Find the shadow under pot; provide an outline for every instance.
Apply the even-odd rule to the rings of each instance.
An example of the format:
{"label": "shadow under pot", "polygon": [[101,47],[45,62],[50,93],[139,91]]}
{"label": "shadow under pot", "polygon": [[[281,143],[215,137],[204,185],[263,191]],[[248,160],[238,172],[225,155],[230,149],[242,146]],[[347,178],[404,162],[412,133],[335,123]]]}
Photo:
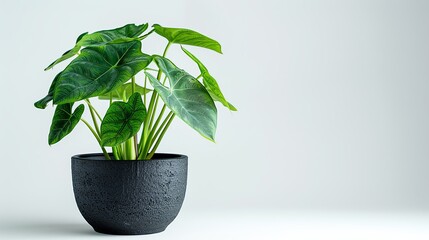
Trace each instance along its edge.
{"label": "shadow under pot", "polygon": [[169,224],[175,219],[179,212],[185,197],[187,178],[187,168],[188,156],[176,154],[155,154],[151,160],[108,160],[101,154],[88,154],[76,155],[72,157],[72,173],[73,189],[77,205],[82,215],[89,224],[98,232],[107,234],[126,235],[150,234],[164,231]]}

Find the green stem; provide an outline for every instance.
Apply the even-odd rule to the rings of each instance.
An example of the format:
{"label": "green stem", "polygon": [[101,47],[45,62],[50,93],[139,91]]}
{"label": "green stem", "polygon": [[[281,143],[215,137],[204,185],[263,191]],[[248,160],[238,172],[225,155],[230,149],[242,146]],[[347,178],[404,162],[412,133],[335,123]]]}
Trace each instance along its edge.
{"label": "green stem", "polygon": [[[144,85],[144,89],[147,89],[147,76],[145,75]],[[146,107],[146,97],[147,93],[146,91],[144,95],[143,98],[144,96],[143,102]]]}
{"label": "green stem", "polygon": [[[156,114],[156,110],[158,103],[159,96],[157,93],[155,96],[155,102],[151,116],[150,122],[149,124],[149,128],[152,128],[153,118],[154,120],[153,116]],[[166,47],[164,51],[162,56],[165,57],[170,46],[171,46],[171,42],[169,42]],[[162,71],[159,69],[157,76],[157,79],[160,80],[161,78]],[[167,78],[167,76],[166,75],[162,84],[164,85]]]}
{"label": "green stem", "polygon": [[[142,157],[145,157],[143,152],[142,151],[146,144],[148,144],[148,139],[150,131],[150,125],[152,124],[153,120],[153,114],[155,114],[156,106],[154,106],[157,101],[157,94],[155,90],[154,90],[151,97],[149,104],[149,107],[147,111],[147,115],[145,120],[144,122],[142,136],[140,140],[140,142],[138,146],[140,153],[138,156],[139,160],[141,156]],[[163,57],[165,57],[169,48],[171,44],[171,42],[169,42],[165,48],[164,52],[163,53]],[[161,69],[158,69],[157,79],[160,80],[161,78],[162,73]]]}
{"label": "green stem", "polygon": [[159,71],[157,69],[149,68],[145,68],[145,70],[153,71],[157,71],[155,72]]}
{"label": "green stem", "polygon": [[134,157],[133,159],[136,160],[138,155],[139,155],[138,148],[138,142],[137,135],[138,134],[134,135],[133,143]]}
{"label": "green stem", "polygon": [[163,81],[162,83],[164,86],[167,79],[167,76],[165,76]]}
{"label": "green stem", "polygon": [[111,160],[111,159],[106,150],[101,144],[101,140],[99,136],[98,137],[97,133],[91,126],[87,121],[82,118],[80,120],[87,126],[94,136],[99,144],[102,150],[104,155],[107,160]]}
{"label": "green stem", "polygon": [[147,141],[143,148],[143,150],[142,152],[144,156],[147,155],[148,152],[153,142],[153,137],[155,133],[156,129],[158,125],[161,120],[166,108],[166,105],[164,104],[158,117],[156,121],[155,122],[154,126],[152,127],[148,136]]}
{"label": "green stem", "polygon": [[89,100],[89,99],[84,100],[86,101],[88,105],[95,113],[100,121],[102,121],[101,115],[99,114],[95,108],[94,106],[93,108],[93,106]]}
{"label": "green stem", "polygon": [[115,147],[117,150],[117,151],[119,158],[118,160],[124,160],[125,158],[123,154],[123,151],[122,144],[120,144]]}
{"label": "green stem", "polygon": [[151,117],[149,124],[149,129],[152,129],[154,119],[154,115],[155,116],[158,103],[159,97],[157,93],[157,96],[155,98],[155,102],[152,110]]}
{"label": "green stem", "polygon": [[132,79],[132,86],[131,84],[132,89],[132,93],[135,93],[135,84],[136,86],[135,80],[135,76],[133,76]]}
{"label": "green stem", "polygon": [[121,160],[120,156],[118,152],[118,148],[116,147],[112,147],[112,152],[115,159],[116,160]]}
{"label": "green stem", "polygon": [[[137,158],[135,157],[138,156],[138,149],[137,142],[138,144],[137,135],[136,133],[133,137],[133,141],[132,143],[133,145],[134,157],[132,158],[133,160]],[[136,86],[135,80],[135,76],[133,76],[132,79],[132,92],[134,95]]]}
{"label": "green stem", "polygon": [[162,56],[165,57],[168,50],[171,44],[171,42],[169,42],[166,47],[164,51]]}
{"label": "green stem", "polygon": [[81,118],[80,120],[85,123],[86,127],[87,126],[94,136],[99,143],[101,142],[101,140],[97,133],[96,132],[92,127],[85,119]]}
{"label": "green stem", "polygon": [[84,100],[86,101],[90,110],[92,121],[93,119],[94,126],[96,131],[99,137],[100,135],[101,137],[100,129],[98,125],[98,123],[94,112],[95,112],[89,100],[88,99]]}
{"label": "green stem", "polygon": [[156,120],[151,132],[154,132],[158,125],[164,113],[166,108],[166,104],[164,104],[158,117],[157,120]]}
{"label": "green stem", "polygon": [[157,92],[153,91],[149,104],[147,115],[144,121],[142,136],[140,141],[139,148],[139,149],[141,153],[142,149],[146,143],[149,133],[149,123],[151,116],[153,106],[156,93]]}
{"label": "green stem", "polygon": [[[157,108],[159,99],[159,95],[158,93],[155,99],[155,102],[153,110],[151,116],[152,116],[151,120],[150,118],[149,129],[153,129],[156,128],[156,124],[155,126],[151,125],[153,124],[154,117],[156,113]],[[162,112],[159,116],[158,118],[160,118],[162,116],[163,112],[164,109],[165,111],[165,104],[164,104]],[[163,81],[162,83],[164,86],[167,78],[167,77],[168,76],[165,76]]]}
{"label": "green stem", "polygon": [[163,130],[162,130],[161,134],[157,140],[155,145],[149,154],[147,158],[150,159],[152,158],[156,151],[159,145],[167,130],[173,120],[175,116],[175,114],[172,114]]}
{"label": "green stem", "polygon": [[126,158],[123,160],[135,160],[136,158],[136,153],[134,147],[134,138],[132,137],[125,142],[125,154]]}
{"label": "green stem", "polygon": [[173,114],[173,113],[171,110],[170,112],[164,120],[161,125],[157,130],[153,137],[148,149],[150,149],[155,142],[154,140],[157,139],[162,130],[165,126],[167,124],[168,120]]}
{"label": "green stem", "polygon": [[122,158],[120,159],[124,160],[128,160],[128,157],[126,153],[126,141],[120,144],[121,154]]}

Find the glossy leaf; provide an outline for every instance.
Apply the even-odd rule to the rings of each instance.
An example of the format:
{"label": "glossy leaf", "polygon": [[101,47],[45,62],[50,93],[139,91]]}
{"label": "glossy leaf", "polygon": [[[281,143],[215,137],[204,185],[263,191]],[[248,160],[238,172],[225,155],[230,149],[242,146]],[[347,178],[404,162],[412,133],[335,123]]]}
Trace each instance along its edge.
{"label": "glossy leaf", "polygon": [[176,28],[171,28],[163,27],[157,23],[153,25],[156,33],[164,37],[171,43],[196,46],[205,48],[213,50],[219,53],[222,53],[221,46],[217,41],[190,29]]}
{"label": "glossy leaf", "polygon": [[47,67],[44,70],[46,71],[54,67],[55,65],[68,59],[75,56],[79,51],[80,50],[80,46],[75,46],[75,47],[65,52],[61,57],[57,59],[53,62]]}
{"label": "glossy leaf", "polygon": [[169,80],[170,89],[161,84],[159,80],[158,80],[149,73],[145,72],[154,88],[159,94],[168,107],[180,118],[186,123],[193,128],[203,136],[210,140],[214,141],[217,122],[217,110],[211,97],[203,85],[197,80],[183,70],[178,68],[168,59],[158,56],[154,56],[154,60],[158,66],[166,75]]}
{"label": "glossy leaf", "polygon": [[81,33],[83,34],[79,35],[76,41],[76,46],[82,38],[86,35],[88,34],[88,32],[84,32],[86,33]]}
{"label": "glossy leaf", "polygon": [[54,115],[50,129],[48,140],[50,146],[58,142],[62,139],[72,131],[79,121],[84,111],[84,105],[80,104],[72,114],[72,109],[73,103],[69,103],[65,104],[57,105]]}
{"label": "glossy leaf", "polygon": [[237,109],[225,99],[224,95],[223,95],[217,82],[211,75],[208,70],[200,60],[187,50],[185,48],[181,47],[184,52],[197,64],[200,70],[201,74],[203,78],[203,83],[213,100],[221,102],[224,106],[233,111],[237,111]]}
{"label": "glossy leaf", "polygon": [[147,23],[142,25],[128,24],[119,28],[107,30],[104,30],[92,33],[93,34],[84,33],[79,36],[76,41],[76,45],[70,50],[66,52],[59,58],[49,65],[45,70],[45,71],[50,69],[57,64],[72,57],[76,55],[82,47],[98,46],[107,44],[112,43],[118,43],[129,42],[134,40],[147,29],[148,25]]}
{"label": "glossy leaf", "polygon": [[95,46],[104,45],[110,43],[121,43],[136,40],[138,36],[144,32],[147,29],[148,25],[147,23],[141,25],[129,24],[119,28],[108,30],[104,30],[85,35],[77,42],[77,45],[82,47]]}
{"label": "glossy leaf", "polygon": [[146,117],[146,109],[142,101],[141,95],[137,93],[132,94],[127,103],[123,102],[116,102],[112,103],[106,113],[101,125],[101,144],[104,146],[115,146],[124,142],[131,137],[137,133]]}
{"label": "glossy leaf", "polygon": [[69,64],[63,71],[56,85],[53,98],[54,104],[61,104],[73,102],[84,99],[105,94],[113,90],[121,85],[147,66],[152,61],[152,57],[141,52],[141,41],[134,41],[125,43],[104,45],[95,47],[89,47],[82,50],[80,55]]}
{"label": "glossy leaf", "polygon": [[37,108],[41,109],[45,109],[47,105],[51,100],[52,102],[55,87],[59,77],[62,72],[58,73],[51,84],[50,88],[49,89],[48,93],[45,97],[34,103],[34,106]]}
{"label": "glossy leaf", "polygon": [[[132,83],[125,83],[117,88],[111,92],[100,96],[98,98],[102,100],[110,100],[110,94],[112,94],[112,99],[117,100],[122,100],[123,98],[123,94],[125,91],[125,95],[127,99],[133,94],[132,89]],[[152,91],[151,89],[147,89],[137,84],[135,86],[135,92],[137,92],[141,94],[141,95],[145,95],[147,93]]]}

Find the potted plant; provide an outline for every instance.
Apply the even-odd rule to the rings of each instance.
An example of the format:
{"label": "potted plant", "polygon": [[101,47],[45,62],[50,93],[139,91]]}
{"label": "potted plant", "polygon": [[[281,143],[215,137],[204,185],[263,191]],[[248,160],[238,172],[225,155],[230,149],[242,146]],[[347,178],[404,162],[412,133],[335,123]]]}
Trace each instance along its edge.
{"label": "potted plant", "polygon": [[[72,177],[74,194],[79,210],[88,223],[98,232],[113,234],[149,234],[163,231],[176,217],[184,200],[187,177],[187,156],[179,154],[156,153],[158,146],[174,118],[178,117],[208,140],[214,141],[217,119],[217,111],[214,101],[219,102],[232,111],[236,111],[235,107],[226,100],[217,83],[202,62],[182,45],[187,45],[201,47],[221,53],[221,45],[216,41],[195,31],[179,28],[167,28],[155,23],[149,32],[147,23],[140,25],[130,24],[114,29],[82,34],[78,37],[75,46],[49,65],[45,70],[49,70],[64,60],[75,57],[53,80],[47,95],[35,103],[35,107],[44,109],[51,100],[55,108],[48,138],[49,145],[57,143],[71,132],[79,122],[85,124],[94,136],[101,149],[102,153],[76,155],[72,157]],[[175,65],[166,55],[169,47],[176,44],[180,44],[183,52],[198,65],[199,72],[195,77]],[[162,55],[142,53],[142,41],[154,33],[164,38],[168,42]],[[109,106],[103,117],[91,103],[94,97],[105,101]],[[90,121],[82,118],[86,106],[89,111]],[[143,77],[137,79],[136,74],[143,71]]]}

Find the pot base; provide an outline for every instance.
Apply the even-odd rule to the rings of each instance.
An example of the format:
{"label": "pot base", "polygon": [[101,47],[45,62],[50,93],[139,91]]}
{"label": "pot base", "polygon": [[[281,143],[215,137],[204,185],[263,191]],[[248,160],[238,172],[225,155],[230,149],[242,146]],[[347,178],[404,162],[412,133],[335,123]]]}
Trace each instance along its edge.
{"label": "pot base", "polygon": [[163,228],[152,230],[133,231],[123,231],[125,230],[116,231],[111,229],[93,228],[94,230],[95,231],[99,233],[113,235],[146,235],[158,233],[162,232],[167,228]]}

